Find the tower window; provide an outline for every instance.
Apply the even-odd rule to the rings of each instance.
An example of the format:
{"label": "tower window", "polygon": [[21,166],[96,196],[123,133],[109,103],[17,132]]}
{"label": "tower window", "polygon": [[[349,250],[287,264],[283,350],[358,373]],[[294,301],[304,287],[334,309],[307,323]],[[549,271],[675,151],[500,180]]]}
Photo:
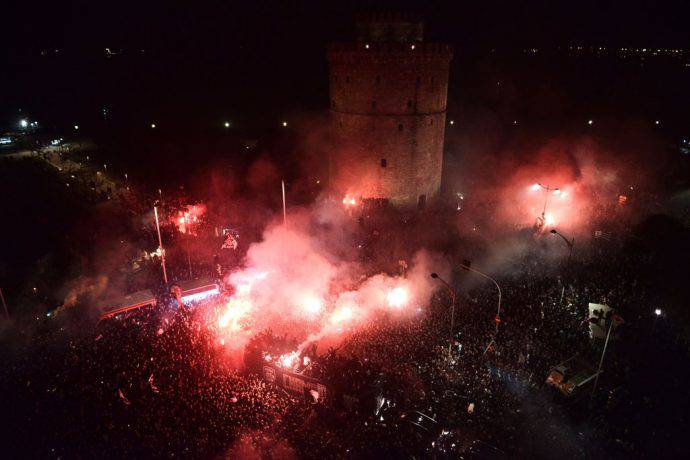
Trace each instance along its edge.
{"label": "tower window", "polygon": [[387,160],[384,158],[383,157],[380,161],[381,168],[386,168],[387,166]]}
{"label": "tower window", "polygon": [[403,131],[403,124],[398,124],[398,131]]}

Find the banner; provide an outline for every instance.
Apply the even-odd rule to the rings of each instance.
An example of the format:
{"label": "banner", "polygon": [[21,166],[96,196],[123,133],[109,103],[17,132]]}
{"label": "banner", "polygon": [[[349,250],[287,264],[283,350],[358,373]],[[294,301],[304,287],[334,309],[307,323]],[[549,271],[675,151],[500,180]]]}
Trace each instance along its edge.
{"label": "banner", "polygon": [[595,303],[589,303],[589,311],[588,320],[590,332],[590,337],[596,339],[605,339],[608,332],[608,330],[611,320],[613,323],[613,331],[615,331],[619,325],[624,323],[623,319],[618,315],[614,309],[607,305]]}

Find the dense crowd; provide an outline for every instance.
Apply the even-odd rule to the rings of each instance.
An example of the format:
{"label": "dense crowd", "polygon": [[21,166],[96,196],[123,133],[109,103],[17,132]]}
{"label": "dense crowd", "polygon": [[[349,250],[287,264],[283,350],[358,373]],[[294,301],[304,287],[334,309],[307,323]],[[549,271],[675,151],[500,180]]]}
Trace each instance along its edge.
{"label": "dense crowd", "polygon": [[[204,326],[209,305],[202,303],[180,311],[171,302],[85,328],[66,317],[22,331],[24,336],[6,343],[3,391],[14,393],[5,407],[13,422],[6,434],[11,445],[28,456],[53,457],[209,457],[296,456],[301,457],[458,456],[479,441],[510,456],[575,457],[644,455],[679,432],[666,427],[681,426],[688,398],[678,397],[675,409],[643,436],[650,423],[641,414],[657,414],[669,405],[658,391],[681,392],[684,370],[652,392],[640,369],[650,357],[649,344],[663,339],[666,352],[681,352],[662,326],[645,319],[653,302],[646,279],[634,268],[645,262],[640,256],[620,248],[601,249],[594,244],[570,264],[547,262],[536,249],[523,256],[515,269],[498,277],[503,292],[501,317],[496,317],[496,291],[493,284],[472,281],[468,272],[456,274],[457,299],[455,327],[450,338],[450,296],[440,288],[427,308],[405,321],[381,315],[349,334],[335,347],[307,347],[311,363],[298,371],[321,381],[334,392],[379,402],[370,410],[312,402],[265,381],[259,373],[246,368],[219,343],[213,331]],[[596,365],[602,348],[588,337],[587,302],[613,304],[627,323],[610,346],[599,391],[567,401],[544,383],[550,368],[571,356],[580,355]],[[261,343],[274,356],[295,348],[302,338],[264,331]],[[676,444],[665,444],[666,453],[678,454]],[[31,343],[28,352],[18,353],[16,347]],[[434,422],[421,427],[421,416]],[[420,413],[420,423],[410,423]]]}

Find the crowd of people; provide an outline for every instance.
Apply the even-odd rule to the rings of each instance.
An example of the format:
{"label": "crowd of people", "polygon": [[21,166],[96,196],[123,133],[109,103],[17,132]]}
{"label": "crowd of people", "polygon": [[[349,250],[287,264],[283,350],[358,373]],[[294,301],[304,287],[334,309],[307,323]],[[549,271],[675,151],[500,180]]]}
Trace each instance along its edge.
{"label": "crowd of people", "polygon": [[[458,289],[454,325],[451,332],[451,297],[440,288],[425,308],[404,320],[381,313],[365,325],[343,335],[337,346],[311,344],[303,351],[311,359],[298,371],[323,383],[332,392],[372,403],[334,406],[325,401],[314,402],[263,379],[260,368],[246,367],[219,342],[214,330],[204,326],[211,303],[201,303],[179,310],[171,296],[159,304],[87,327],[68,315],[21,330],[4,344],[3,391],[13,391],[5,410],[15,419],[8,431],[10,445],[29,456],[174,457],[356,457],[392,456],[449,457],[468,453],[478,440],[506,456],[581,457],[646,455],[663,446],[670,455],[680,452],[674,443],[658,444],[675,436],[689,399],[678,396],[664,420],[659,414],[670,405],[662,393],[680,394],[687,371],[676,371],[674,379],[659,382],[654,391],[644,379],[651,372],[646,363],[655,352],[678,353],[678,360],[685,360],[684,349],[665,325],[650,321],[655,291],[638,267],[650,260],[614,242],[588,244],[575,259],[555,262],[544,258],[538,242],[496,279],[502,288],[501,315],[496,315],[497,291],[492,283],[471,282],[469,272],[455,273],[453,286]],[[568,400],[544,383],[550,368],[577,354],[596,365],[602,352],[601,342],[591,340],[588,319],[588,302],[611,304],[627,323],[611,342],[599,388]],[[259,331],[252,345],[261,353],[276,356],[295,349],[304,338],[280,332]],[[644,413],[660,416],[651,426]]]}

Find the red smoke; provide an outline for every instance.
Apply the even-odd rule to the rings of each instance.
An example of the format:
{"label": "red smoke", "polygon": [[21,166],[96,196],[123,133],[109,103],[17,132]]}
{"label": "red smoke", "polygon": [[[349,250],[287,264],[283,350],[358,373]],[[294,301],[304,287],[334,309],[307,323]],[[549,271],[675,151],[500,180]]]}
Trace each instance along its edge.
{"label": "red smoke", "polygon": [[[309,232],[309,221],[324,219],[323,210],[292,216],[289,226],[273,225],[266,230],[262,241],[251,245],[247,253],[244,267],[228,275],[224,280],[234,293],[220,305],[210,327],[216,328],[225,346],[234,349],[241,349],[253,334],[269,328],[278,333],[285,332],[306,344],[327,337],[337,336],[367,324],[377,313],[405,317],[418,312],[418,308],[425,307],[435,286],[428,274],[432,271],[444,270],[445,263],[423,251],[417,252],[406,275],[391,276],[383,273],[369,277],[362,277],[363,270],[357,264],[340,260],[329,251],[330,243]],[[334,212],[343,213],[342,208]]]}

